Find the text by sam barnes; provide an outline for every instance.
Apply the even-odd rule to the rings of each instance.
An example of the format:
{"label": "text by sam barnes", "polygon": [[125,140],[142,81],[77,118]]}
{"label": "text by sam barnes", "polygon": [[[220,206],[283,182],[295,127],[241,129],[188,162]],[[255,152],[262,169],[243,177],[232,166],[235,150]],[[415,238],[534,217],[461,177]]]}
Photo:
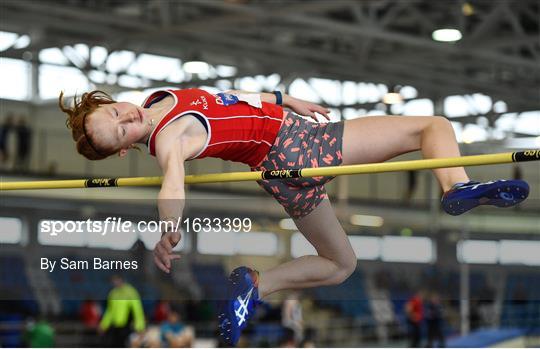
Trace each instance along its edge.
{"label": "text by sam barnes", "polygon": [[91,269],[96,270],[137,270],[139,266],[137,261],[106,260],[101,258],[95,257],[91,261],[85,260],[73,260],[65,257],[58,260],[58,259],[41,258],[40,266],[41,270],[46,270],[52,273],[57,267],[63,270],[89,270]]}

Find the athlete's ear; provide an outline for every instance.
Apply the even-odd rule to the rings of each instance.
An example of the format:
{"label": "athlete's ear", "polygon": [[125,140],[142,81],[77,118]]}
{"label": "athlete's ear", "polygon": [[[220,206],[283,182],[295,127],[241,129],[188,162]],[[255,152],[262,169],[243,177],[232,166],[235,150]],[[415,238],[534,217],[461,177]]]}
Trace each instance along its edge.
{"label": "athlete's ear", "polygon": [[123,157],[127,155],[128,151],[127,149],[120,149],[119,153],[118,151],[118,156],[121,157]]}

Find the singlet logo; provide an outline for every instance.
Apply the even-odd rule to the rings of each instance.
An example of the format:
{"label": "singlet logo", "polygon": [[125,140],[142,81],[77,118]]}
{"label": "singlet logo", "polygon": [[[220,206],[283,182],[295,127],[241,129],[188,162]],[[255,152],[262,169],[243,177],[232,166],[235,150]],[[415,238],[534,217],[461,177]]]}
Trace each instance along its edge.
{"label": "singlet logo", "polygon": [[216,103],[222,105],[226,106],[231,105],[238,103],[239,100],[237,96],[231,94],[223,93],[219,93],[217,94],[218,98],[216,98]]}
{"label": "singlet logo", "polygon": [[193,106],[197,106],[202,104],[202,106],[204,110],[208,110],[208,102],[205,96],[201,96],[196,100],[191,102],[190,105]]}

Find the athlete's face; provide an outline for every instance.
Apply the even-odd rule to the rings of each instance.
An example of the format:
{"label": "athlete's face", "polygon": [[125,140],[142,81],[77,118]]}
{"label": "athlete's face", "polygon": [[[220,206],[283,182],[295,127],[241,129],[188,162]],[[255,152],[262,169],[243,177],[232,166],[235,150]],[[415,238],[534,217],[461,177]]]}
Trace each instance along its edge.
{"label": "athlete's face", "polygon": [[87,130],[96,146],[101,149],[109,149],[115,152],[127,149],[132,145],[143,140],[149,131],[150,127],[147,122],[146,109],[128,102],[117,102],[119,103],[106,104],[99,106],[94,112],[87,116]]}

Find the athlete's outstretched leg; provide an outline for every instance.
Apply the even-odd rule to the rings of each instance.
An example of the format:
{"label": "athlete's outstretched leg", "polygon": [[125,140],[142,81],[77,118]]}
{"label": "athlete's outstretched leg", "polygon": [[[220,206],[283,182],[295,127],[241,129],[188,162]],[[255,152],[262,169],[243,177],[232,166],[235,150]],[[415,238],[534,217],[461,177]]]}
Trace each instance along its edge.
{"label": "athlete's outstretched leg", "polygon": [[263,297],[280,290],[306,288],[326,285],[339,284],[349,277],[356,268],[357,260],[347,236],[339,222],[328,199],[324,199],[308,216],[294,220],[298,228],[306,238],[315,248],[318,254],[300,257],[271,269],[260,273],[259,295]]}
{"label": "athlete's outstretched leg", "polygon": [[[374,117],[366,117],[345,121],[343,141],[343,165],[384,162],[399,155],[417,150],[421,150],[424,158],[436,158],[459,157],[460,153],[453,129],[449,121],[443,117],[427,116],[423,117],[405,116],[376,116]],[[459,182],[464,183],[470,181],[463,167],[452,168],[434,169],[434,173],[444,191],[448,190],[455,184]]]}
{"label": "athlete's outstretched leg", "polygon": [[318,255],[303,256],[258,274],[249,268],[243,267],[236,268],[229,277],[231,288],[228,301],[223,302],[219,310],[218,323],[219,336],[226,343],[230,345],[236,345],[243,329],[254,312],[257,300],[274,292],[287,289],[297,289],[327,285],[339,284],[349,277],[355,270],[357,261],[355,254],[345,233],[338,221],[328,199],[325,199],[308,215],[295,221],[299,229],[315,248]]}
{"label": "athlete's outstretched leg", "polygon": [[[449,121],[443,117],[383,116],[385,117],[368,117],[345,121],[342,152],[344,165],[375,162],[383,162],[401,154],[421,149],[424,158],[436,158],[459,157],[460,154],[453,129]],[[433,171],[445,193],[442,200],[442,207],[448,214],[459,215],[479,205],[492,205],[500,207],[510,207],[519,203],[527,198],[529,191],[529,185],[523,180],[495,180],[482,183],[470,181],[463,167],[434,169]]]}

